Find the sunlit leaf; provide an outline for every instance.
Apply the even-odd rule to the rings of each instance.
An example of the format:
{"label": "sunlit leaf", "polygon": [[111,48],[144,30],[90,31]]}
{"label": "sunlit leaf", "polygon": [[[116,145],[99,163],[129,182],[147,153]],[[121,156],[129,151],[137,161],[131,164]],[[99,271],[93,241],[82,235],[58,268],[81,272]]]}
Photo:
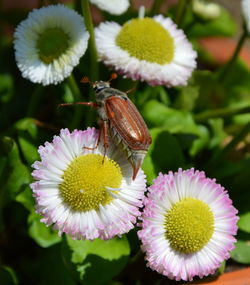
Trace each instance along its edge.
{"label": "sunlit leaf", "polygon": [[239,230],[240,228],[243,231],[250,233],[250,211],[247,212],[240,215],[240,219],[238,223]]}
{"label": "sunlit leaf", "polygon": [[240,263],[246,264],[250,264],[250,235],[248,241],[238,240],[235,245],[235,249],[231,252],[231,258],[236,261]]}
{"label": "sunlit leaf", "polygon": [[36,243],[42,247],[46,248],[51,246],[61,241],[61,237],[59,235],[58,237],[58,232],[54,230],[50,227],[48,227],[43,223],[39,220],[41,220],[41,216],[40,215],[35,213],[31,213],[29,216],[28,220],[29,228],[29,234],[36,242]]}

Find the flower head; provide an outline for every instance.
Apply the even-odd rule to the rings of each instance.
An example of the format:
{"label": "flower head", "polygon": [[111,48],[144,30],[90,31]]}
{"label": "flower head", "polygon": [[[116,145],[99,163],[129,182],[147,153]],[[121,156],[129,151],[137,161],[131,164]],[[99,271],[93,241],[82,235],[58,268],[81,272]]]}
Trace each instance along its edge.
{"label": "flower head", "polygon": [[250,36],[250,0],[242,0],[242,11],[245,19],[247,30]]}
{"label": "flower head", "polygon": [[176,280],[192,280],[194,276],[202,277],[215,272],[222,261],[229,258],[229,253],[234,247],[235,238],[232,236],[236,234],[237,228],[236,224],[238,219],[236,215],[237,211],[232,205],[232,203],[223,187],[216,183],[214,179],[206,178],[204,172],[196,171],[192,169],[184,171],[180,169],[175,173],[170,172],[166,175],[160,174],[149,189],[148,197],[145,200],[145,208],[142,217],[142,229],[138,234],[143,244],[142,248],[146,253],[146,258],[148,262],[148,266],[162,274]]}
{"label": "flower head", "polygon": [[82,131],[75,130],[71,133],[66,129],[61,130],[60,136],[55,136],[52,143],[46,143],[38,149],[42,160],[33,164],[34,170],[32,174],[37,181],[31,184],[37,204],[36,209],[44,217],[41,221],[48,225],[53,224],[55,229],[58,229],[60,234],[64,232],[77,239],[93,239],[97,238],[108,239],[127,232],[134,227],[137,218],[140,214],[139,207],[142,207],[142,200],[146,186],[144,172],[140,170],[135,180],[132,180],[132,168],[130,164],[114,145],[110,144],[104,159],[104,149],[102,141],[97,145],[99,131],[93,128]]}
{"label": "flower head", "polygon": [[127,0],[90,0],[91,3],[94,4],[100,8],[100,9],[105,11],[111,14],[118,15],[122,14],[123,13],[128,9],[129,5],[129,1]]}
{"label": "flower head", "polygon": [[176,26],[170,18],[166,18],[161,15],[150,18],[144,18],[140,17],[127,22],[122,26],[114,22],[106,22],[102,23],[96,29],[96,40],[99,57],[106,65],[111,66],[118,72],[134,80],[140,80],[145,81],[151,85],[165,85],[170,86],[181,85],[185,85],[193,70],[196,66],[196,53],[192,48],[191,44],[187,40],[182,30],[178,30]]}
{"label": "flower head", "polygon": [[28,79],[35,83],[42,83],[43,85],[56,84],[62,81],[71,74],[72,70],[79,62],[79,60],[86,50],[89,37],[89,34],[86,30],[83,19],[80,15],[73,10],[61,5],[52,5],[42,8],[33,10],[24,21],[22,21],[16,29],[14,36],[15,57],[19,68],[23,77]]}

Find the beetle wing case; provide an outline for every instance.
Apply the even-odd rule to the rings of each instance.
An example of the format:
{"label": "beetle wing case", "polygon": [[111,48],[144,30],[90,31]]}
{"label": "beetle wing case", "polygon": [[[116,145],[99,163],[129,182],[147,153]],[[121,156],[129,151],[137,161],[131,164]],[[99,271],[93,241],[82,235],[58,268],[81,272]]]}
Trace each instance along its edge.
{"label": "beetle wing case", "polygon": [[113,96],[105,99],[105,106],[106,112],[110,125],[119,135],[124,142],[132,151],[139,150],[143,150],[147,151],[152,141],[152,140],[147,127],[142,117],[133,103],[126,97],[117,96]]}

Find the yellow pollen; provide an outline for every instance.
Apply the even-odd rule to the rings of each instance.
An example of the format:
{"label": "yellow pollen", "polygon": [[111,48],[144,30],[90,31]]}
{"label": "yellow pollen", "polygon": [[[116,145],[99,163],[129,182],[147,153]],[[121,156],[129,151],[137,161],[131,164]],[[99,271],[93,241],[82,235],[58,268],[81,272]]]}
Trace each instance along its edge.
{"label": "yellow pollen", "polygon": [[187,198],[175,203],[165,216],[165,221],[166,237],[169,241],[172,248],[179,252],[187,254],[196,252],[203,248],[208,242],[212,236],[214,229],[214,217],[212,212],[207,204],[200,200],[193,198]]}
{"label": "yellow pollen", "polygon": [[163,65],[169,63],[173,60],[174,54],[174,42],[172,37],[166,29],[162,25],[151,18],[142,18],[134,19],[124,24],[116,39],[116,44],[120,47],[128,52],[132,56],[136,57],[137,59],[159,64]]}
{"label": "yellow pollen", "polygon": [[75,158],[64,172],[63,177],[62,175],[63,181],[59,187],[61,196],[64,202],[74,210],[77,211],[83,212],[91,210],[97,210],[100,204],[103,206],[110,203],[113,199],[111,195],[107,192],[106,187],[114,188],[118,188],[121,186],[122,176],[120,167],[116,162],[106,157],[103,162],[103,156],[98,154],[87,154]]}

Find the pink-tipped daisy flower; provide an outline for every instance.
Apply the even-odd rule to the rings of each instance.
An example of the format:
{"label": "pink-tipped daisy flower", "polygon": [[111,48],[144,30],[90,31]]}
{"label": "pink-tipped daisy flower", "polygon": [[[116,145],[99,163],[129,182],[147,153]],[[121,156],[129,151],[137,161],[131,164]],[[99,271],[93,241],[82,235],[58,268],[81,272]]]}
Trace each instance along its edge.
{"label": "pink-tipped daisy flower", "polygon": [[152,18],[146,17],[141,17],[133,19],[127,22],[122,26],[114,22],[105,22],[100,24],[95,30],[97,48],[99,59],[119,73],[131,79],[145,81],[150,85],[164,85],[169,86],[186,85],[188,80],[196,66],[196,59],[197,55],[188,41],[183,31],[178,29],[171,19],[159,15]]}
{"label": "pink-tipped daisy flower", "polygon": [[204,172],[196,171],[193,169],[185,170],[179,169],[177,173],[170,172],[166,175],[161,174],[155,179],[153,184],[149,189],[148,197],[144,200],[145,206],[142,217],[142,229],[137,233],[142,242],[142,249],[146,254],[147,265],[152,269],[172,279],[190,281],[196,276],[203,277],[209,274],[213,274],[223,261],[230,257],[230,252],[234,247],[235,238],[234,237],[237,231],[237,210],[234,208],[226,190],[213,179],[207,178]]}
{"label": "pink-tipped daisy flower", "polygon": [[39,146],[39,153],[41,157],[41,161],[36,161],[33,165],[34,170],[32,174],[36,182],[30,184],[36,200],[36,211],[43,216],[42,222],[48,225],[53,225],[55,229],[59,230],[59,234],[64,232],[76,239],[87,239],[91,240],[96,238],[105,239],[109,239],[127,232],[134,227],[137,218],[140,214],[139,207],[142,207],[142,200],[146,186],[145,176],[142,170],[139,171],[135,180],[132,180],[132,168],[129,162],[111,142],[104,159],[104,149],[102,141],[97,145],[99,131],[94,128],[89,128],[84,131],[74,130],[71,134],[68,129],[61,130],[60,135],[55,137],[51,143],[46,142],[44,146]]}

